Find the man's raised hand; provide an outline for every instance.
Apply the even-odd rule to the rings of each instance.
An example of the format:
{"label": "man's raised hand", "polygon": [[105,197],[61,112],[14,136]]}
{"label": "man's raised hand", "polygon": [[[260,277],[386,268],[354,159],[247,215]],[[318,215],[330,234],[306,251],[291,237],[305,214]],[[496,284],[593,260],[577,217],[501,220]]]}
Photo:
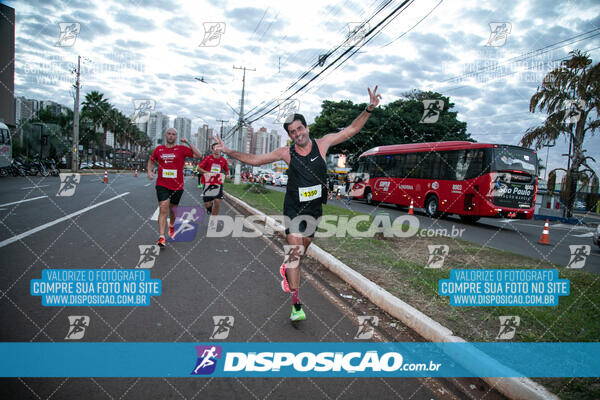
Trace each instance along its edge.
{"label": "man's raised hand", "polygon": [[215,145],[215,150],[217,150],[227,154],[228,149],[223,142],[220,136],[213,136],[213,138],[217,143],[216,147]]}
{"label": "man's raised hand", "polygon": [[370,103],[367,107],[368,110],[371,111],[378,106],[379,102],[381,98],[381,95],[376,93],[378,86],[376,85],[372,93],[369,87],[368,91],[370,99]]}

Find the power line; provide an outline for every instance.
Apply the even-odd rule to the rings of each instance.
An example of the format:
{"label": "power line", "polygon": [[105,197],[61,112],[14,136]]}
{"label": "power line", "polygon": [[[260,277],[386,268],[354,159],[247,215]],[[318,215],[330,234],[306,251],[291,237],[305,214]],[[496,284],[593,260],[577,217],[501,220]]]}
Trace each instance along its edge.
{"label": "power line", "polygon": [[[309,70],[300,75],[293,83],[288,86],[277,99],[273,99],[265,103],[265,106],[258,105],[249,111],[250,117],[257,115],[272,104],[277,102],[281,97],[285,97],[285,93],[293,88],[297,84],[314,70],[321,66],[318,59],[316,60]],[[361,24],[358,28],[362,28],[372,20],[378,14],[390,4],[392,0],[387,1],[376,10],[374,14]],[[344,40],[341,44],[337,45],[334,49],[330,51],[326,54],[331,55],[345,45],[352,37],[357,35],[361,31],[357,28],[354,34]],[[267,114],[272,111],[284,102],[290,99],[296,92],[289,96],[268,111]],[[340,56],[316,75],[317,77],[321,74],[341,57]],[[262,109],[253,113],[251,112],[260,106]],[[352,49],[352,46],[342,54],[342,56]],[[370,34],[371,30],[367,35]]]}
{"label": "power line", "polygon": [[259,116],[253,117],[261,111],[254,112],[249,118],[253,118],[250,123],[255,121],[270,113],[281,104],[289,99],[301,91],[317,78],[349,53],[351,53],[334,68],[334,70],[338,68],[376,36],[383,28],[378,31],[375,30],[385,23],[384,28],[390,23],[389,19],[393,16],[392,20],[396,18],[395,14],[399,12],[409,3],[412,4],[413,0],[405,0],[373,28],[366,33],[364,38],[370,37],[359,46],[353,45],[345,51],[333,61],[330,63],[321,71],[298,89],[277,105],[274,106]]}

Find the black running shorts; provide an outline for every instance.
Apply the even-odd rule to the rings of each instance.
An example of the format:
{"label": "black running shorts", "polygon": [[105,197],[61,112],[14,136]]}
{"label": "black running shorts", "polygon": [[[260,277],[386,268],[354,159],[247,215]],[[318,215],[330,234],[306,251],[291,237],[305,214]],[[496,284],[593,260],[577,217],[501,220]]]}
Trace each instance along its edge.
{"label": "black running shorts", "polygon": [[156,186],[156,192],[158,201],[161,202],[169,199],[171,204],[178,205],[182,196],[184,190],[171,190],[166,188],[162,186]]}

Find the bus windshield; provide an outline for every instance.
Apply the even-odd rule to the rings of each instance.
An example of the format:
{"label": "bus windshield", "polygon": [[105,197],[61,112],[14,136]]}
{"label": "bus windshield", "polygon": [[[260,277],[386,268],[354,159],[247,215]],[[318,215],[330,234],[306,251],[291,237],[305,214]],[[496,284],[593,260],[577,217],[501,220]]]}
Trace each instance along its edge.
{"label": "bus windshield", "polygon": [[537,175],[537,155],[531,150],[507,146],[500,146],[493,149],[493,171],[499,171],[514,170],[526,172],[534,176]]}

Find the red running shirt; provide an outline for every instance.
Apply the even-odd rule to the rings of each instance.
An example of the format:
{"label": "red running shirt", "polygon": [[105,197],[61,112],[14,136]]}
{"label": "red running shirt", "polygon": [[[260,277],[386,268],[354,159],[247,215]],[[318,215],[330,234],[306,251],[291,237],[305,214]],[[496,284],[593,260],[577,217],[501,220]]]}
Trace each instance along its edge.
{"label": "red running shirt", "polygon": [[183,175],[183,168],[187,157],[193,157],[193,152],[188,146],[178,145],[171,147],[167,147],[164,145],[160,145],[156,147],[151,156],[151,160],[154,162],[158,162],[158,175],[156,183],[156,186],[161,186],[171,190],[181,190],[184,188]]}
{"label": "red running shirt", "polygon": [[[199,163],[199,167],[209,172],[218,173],[225,173],[229,172],[228,164],[226,159],[222,156],[217,159],[212,155],[208,155]],[[202,182],[206,183],[204,174],[202,177]]]}

